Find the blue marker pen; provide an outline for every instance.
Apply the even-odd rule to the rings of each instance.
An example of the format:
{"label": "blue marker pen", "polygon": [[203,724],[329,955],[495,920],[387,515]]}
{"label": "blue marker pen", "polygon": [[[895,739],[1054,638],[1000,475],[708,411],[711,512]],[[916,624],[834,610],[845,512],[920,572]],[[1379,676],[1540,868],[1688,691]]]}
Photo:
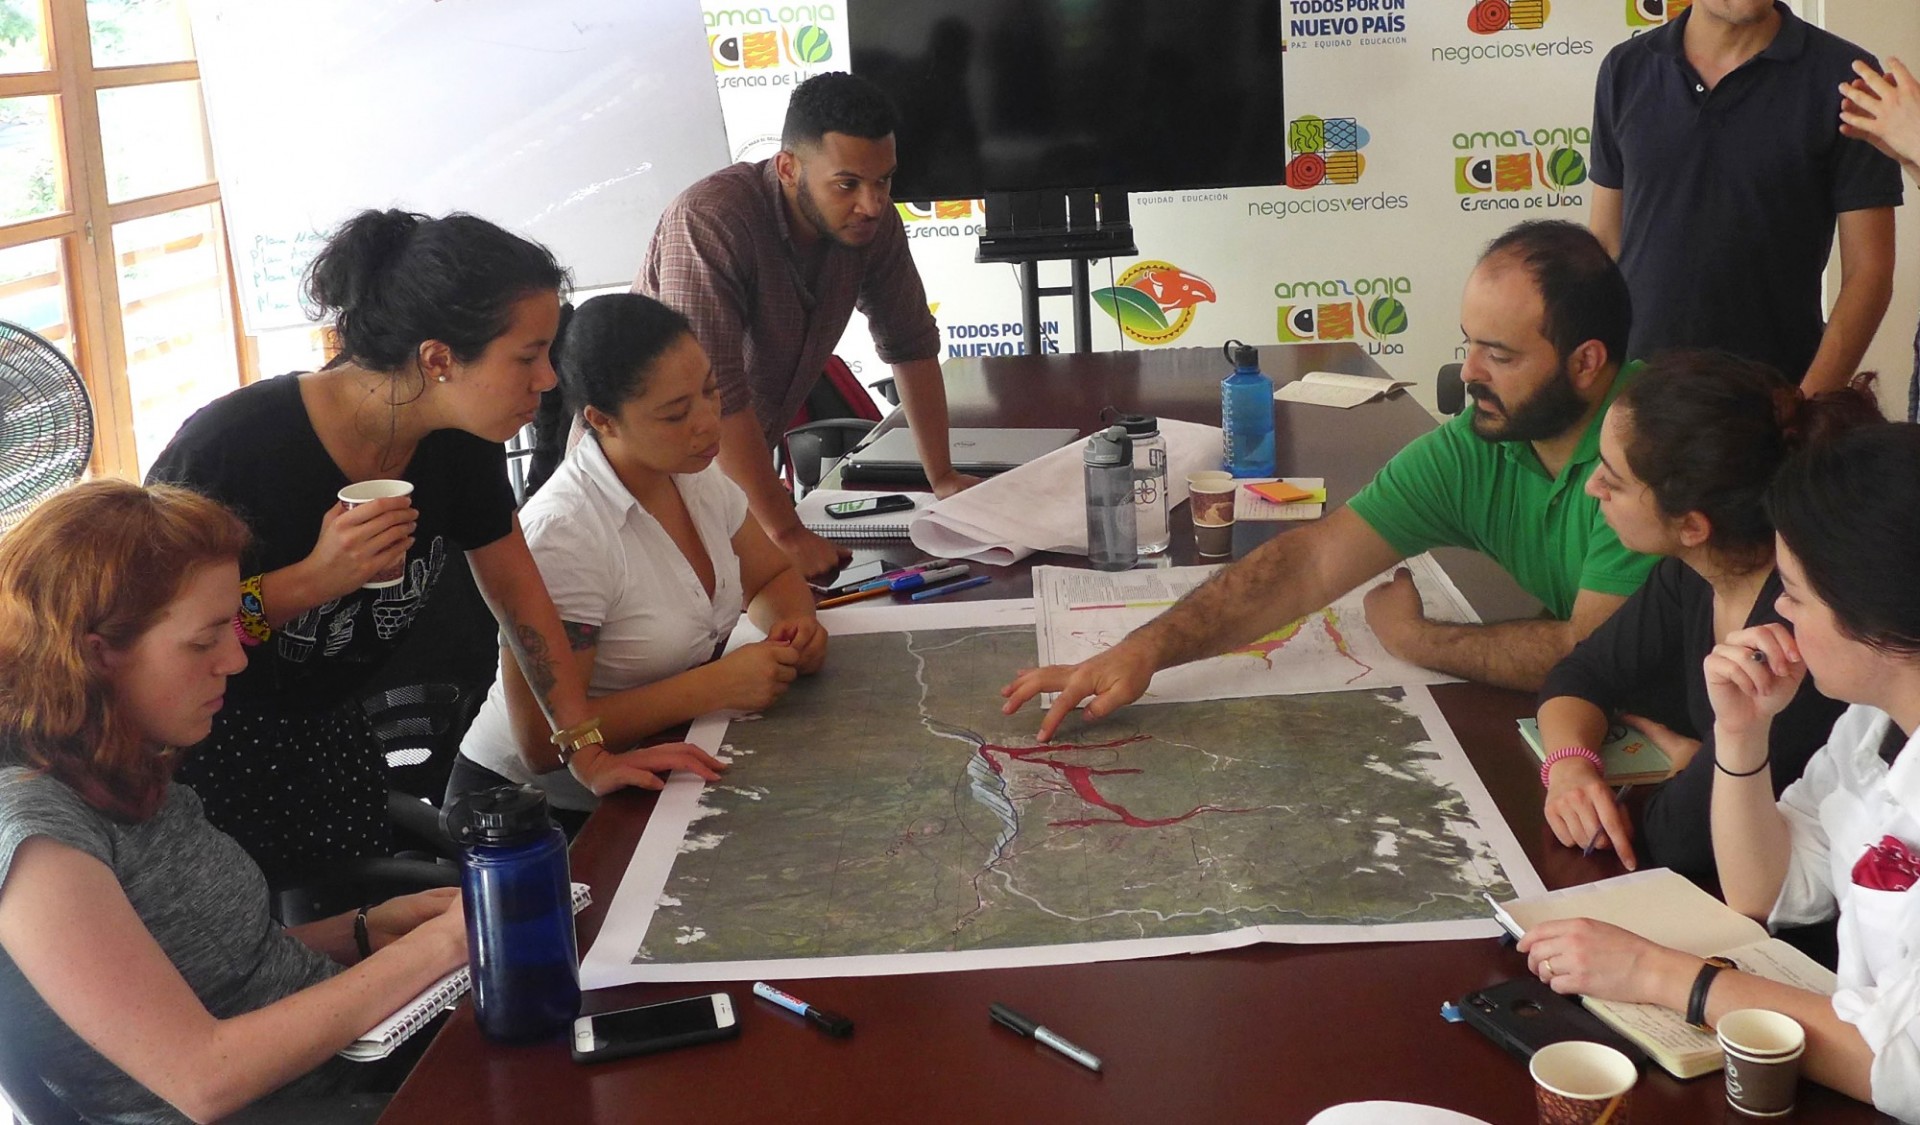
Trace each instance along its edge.
{"label": "blue marker pen", "polygon": [[910,597],[910,601],[919,602],[983,585],[991,581],[992,575],[981,575],[969,579],[915,592]]}
{"label": "blue marker pen", "polygon": [[829,1035],[840,1037],[850,1036],[854,1029],[853,1022],[845,1017],[813,1006],[764,982],[756,982],[751,989],[755,995],[805,1017]]}
{"label": "blue marker pen", "polygon": [[904,592],[966,576],[970,573],[970,566],[960,565],[902,576],[891,581],[890,588],[893,592]]}

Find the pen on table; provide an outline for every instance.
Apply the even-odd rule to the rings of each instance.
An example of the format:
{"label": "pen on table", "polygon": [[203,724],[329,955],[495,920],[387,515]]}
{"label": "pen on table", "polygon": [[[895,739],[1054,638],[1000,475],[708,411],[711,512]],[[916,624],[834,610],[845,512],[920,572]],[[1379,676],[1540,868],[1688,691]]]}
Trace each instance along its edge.
{"label": "pen on table", "polygon": [[[1583,858],[1589,857],[1595,849],[1599,838],[1604,830],[1602,827],[1597,827],[1594,833],[1581,852]],[[1625,797],[1633,786],[1629,783],[1620,786],[1615,792],[1613,798],[1614,802],[1617,806]]]}
{"label": "pen on table", "polygon": [[877,577],[856,585],[855,589],[864,590],[890,585],[893,580],[910,575],[944,568],[956,565],[959,560],[942,558],[934,559],[889,571]]}
{"label": "pen on table", "polygon": [[909,574],[891,580],[889,588],[893,592],[904,592],[966,576],[971,573],[970,566],[958,565],[938,569]]}
{"label": "pen on table", "polygon": [[993,1021],[1014,1031],[1024,1037],[1031,1038],[1057,1051],[1091,1070],[1098,1072],[1103,1067],[1100,1059],[1068,1041],[1051,1030],[999,1003],[992,1003],[990,1007],[990,1015]]}
{"label": "pen on table", "polygon": [[752,987],[753,994],[805,1017],[824,1032],[835,1037],[848,1037],[854,1032],[853,1022],[846,1017],[821,1009],[764,982],[756,982]]}
{"label": "pen on table", "polygon": [[910,595],[910,601],[920,602],[983,585],[991,581],[992,575],[980,575],[962,581],[954,582],[928,589],[921,590]]}
{"label": "pen on table", "polygon": [[816,609],[824,609],[887,594],[891,592],[887,587],[883,586],[872,589],[858,591],[826,599],[816,604]]}

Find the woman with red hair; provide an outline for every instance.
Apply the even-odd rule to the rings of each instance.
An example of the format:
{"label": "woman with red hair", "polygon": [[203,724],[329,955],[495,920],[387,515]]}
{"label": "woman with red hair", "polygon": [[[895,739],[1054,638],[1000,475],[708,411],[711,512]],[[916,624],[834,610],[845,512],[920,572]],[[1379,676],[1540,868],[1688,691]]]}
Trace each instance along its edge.
{"label": "woman with red hair", "polygon": [[230,676],[246,664],[237,630],[238,561],[249,539],[245,525],[219,504],[182,489],[97,480],[54,496],[0,542],[0,1001],[10,1042],[55,1093],[89,1121],[223,1118],[255,1102],[276,1120],[303,1104],[340,1121],[343,1095],[392,1075],[332,1056],[467,957],[456,891],[427,892],[289,930],[270,920],[265,878],[239,845],[207,823],[194,791],[171,780],[179,749],[205,739]]}

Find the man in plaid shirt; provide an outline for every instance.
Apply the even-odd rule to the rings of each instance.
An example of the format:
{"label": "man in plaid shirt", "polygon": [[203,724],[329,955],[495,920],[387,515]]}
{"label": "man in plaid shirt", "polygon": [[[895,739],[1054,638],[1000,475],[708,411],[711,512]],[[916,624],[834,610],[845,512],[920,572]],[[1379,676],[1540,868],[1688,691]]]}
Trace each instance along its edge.
{"label": "man in plaid shirt", "polygon": [[895,164],[894,112],[883,92],[849,73],[819,74],[796,87],[789,104],[779,153],[767,161],[734,164],[693,185],[672,203],[659,221],[634,289],[684,312],[711,360],[723,400],[719,464],[748,495],[751,510],[768,534],[809,578],[831,573],[851,555],[800,524],[790,492],[774,472],[771,452],[813,387],[856,306],[868,318],[877,353],[891,368],[930,485],[943,498],[976,482],[953,469],[949,453],[947,404],[938,362],[939,336],[890,191]]}

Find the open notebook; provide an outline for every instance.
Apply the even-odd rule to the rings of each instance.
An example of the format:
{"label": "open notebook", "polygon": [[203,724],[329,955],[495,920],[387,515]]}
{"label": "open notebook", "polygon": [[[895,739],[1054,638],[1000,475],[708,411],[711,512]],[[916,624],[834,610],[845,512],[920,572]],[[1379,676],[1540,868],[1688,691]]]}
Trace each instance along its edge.
{"label": "open notebook", "polygon": [[[1726,955],[1749,974],[1828,995],[1838,986],[1834,974],[1785,942],[1770,937],[1762,924],[1743,916],[1669,869],[1651,868],[1530,898],[1495,904],[1496,919],[1515,937],[1551,919],[1587,917],[1614,924],[1655,942],[1699,956]],[[1722,1068],[1724,1056],[1714,1035],[1689,1026],[1681,1014],[1657,1005],[1608,1001],[1587,997],[1582,1002],[1597,1016],[1639,1046],[1662,1067],[1679,1078],[1690,1078]]]}
{"label": "open notebook", "polygon": [[[338,1052],[338,1056],[355,1061],[368,1062],[383,1059],[439,1013],[452,1005],[471,988],[469,967],[462,965],[430,985],[395,1013],[360,1036],[355,1042]],[[590,889],[586,884],[572,883],[572,909],[577,914],[591,902]]]}

